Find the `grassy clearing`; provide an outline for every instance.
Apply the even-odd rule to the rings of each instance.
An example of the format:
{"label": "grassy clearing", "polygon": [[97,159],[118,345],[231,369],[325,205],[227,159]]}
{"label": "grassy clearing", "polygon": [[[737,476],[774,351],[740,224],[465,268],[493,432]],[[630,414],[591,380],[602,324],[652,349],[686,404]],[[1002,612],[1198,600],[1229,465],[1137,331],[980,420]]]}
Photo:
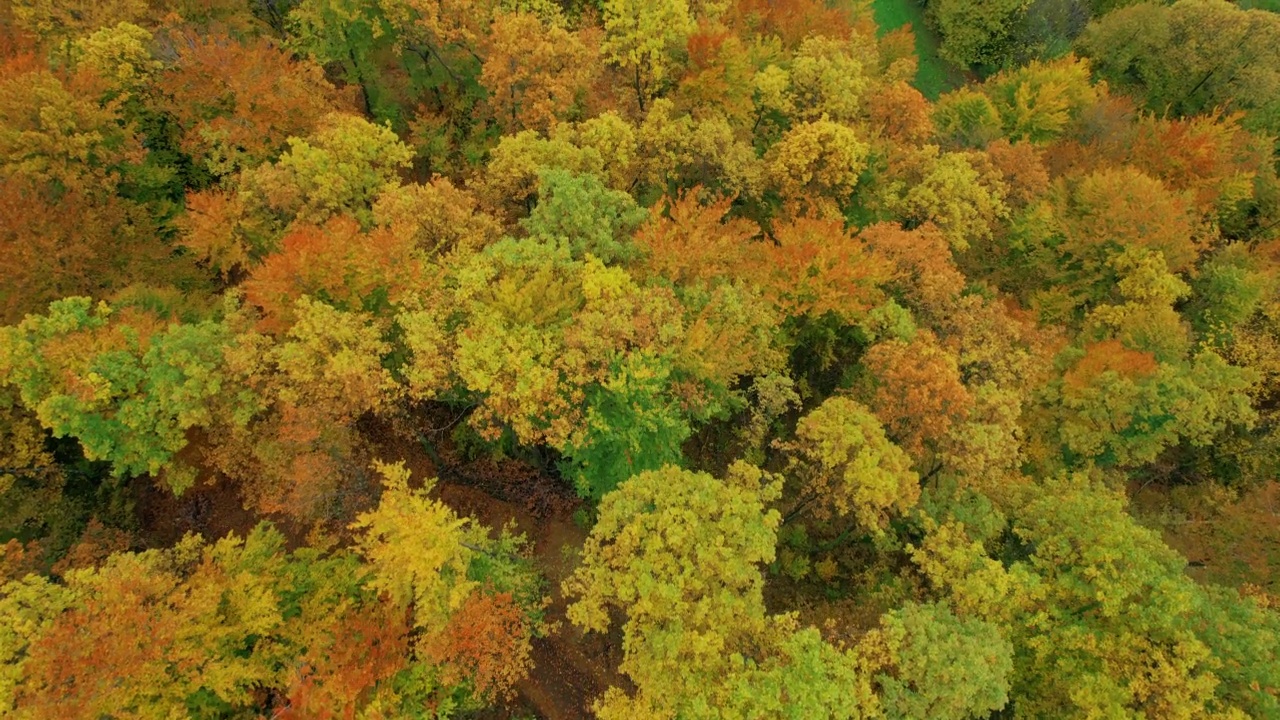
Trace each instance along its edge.
{"label": "grassy clearing", "polygon": [[886,33],[909,23],[915,36],[915,45],[919,63],[915,86],[928,98],[934,101],[940,94],[964,84],[964,73],[938,56],[938,38],[925,23],[923,8],[914,0],[873,0],[874,18],[881,31]]}

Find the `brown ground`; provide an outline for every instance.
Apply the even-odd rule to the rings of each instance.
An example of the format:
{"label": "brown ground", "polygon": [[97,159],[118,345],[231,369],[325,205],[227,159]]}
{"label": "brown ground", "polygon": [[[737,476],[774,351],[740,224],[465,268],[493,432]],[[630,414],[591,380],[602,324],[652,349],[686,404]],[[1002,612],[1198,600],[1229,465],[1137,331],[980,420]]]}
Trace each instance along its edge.
{"label": "brown ground", "polygon": [[[434,452],[446,467],[438,468],[422,443],[384,425],[372,425],[365,431],[376,447],[375,455],[386,462],[403,461],[415,479],[439,478],[434,494],[461,515],[474,517],[484,525],[496,529],[512,522],[528,539],[534,562],[548,580],[547,635],[533,641],[534,668],[511,699],[474,717],[495,720],[538,718],[545,720],[572,720],[590,718],[590,703],[612,685],[628,688],[628,682],[614,671],[621,659],[621,640],[617,630],[607,636],[582,634],[565,619],[566,602],[560,591],[560,584],[572,570],[586,534],[572,519],[581,503],[562,480],[518,462],[462,461],[444,436],[438,438]],[[233,531],[242,536],[263,519],[271,520],[296,545],[307,531],[283,518],[265,518],[245,510],[232,481],[203,481],[178,498],[145,477],[135,483],[134,492],[145,545],[155,547],[171,545],[188,532],[199,532],[207,538],[219,538]]]}
{"label": "brown ground", "polygon": [[1198,581],[1235,587],[1252,586],[1274,597],[1280,596],[1280,482],[1275,480],[1244,490],[1228,490],[1209,484],[1172,485],[1131,483],[1129,490],[1132,511],[1145,524],[1161,532],[1165,541],[1189,561],[1188,574]]}
{"label": "brown ground", "polygon": [[[567,622],[560,584],[572,570],[587,533],[571,519],[580,504],[556,477],[537,475],[519,463],[466,462],[439,472],[420,443],[398,436],[382,436],[378,454],[385,461],[403,461],[416,477],[442,477],[434,493],[460,515],[471,516],[490,528],[500,528],[512,521],[529,539],[535,562],[547,579],[551,601],[545,617],[551,630],[546,637],[536,638],[533,645],[534,670],[518,685],[516,698],[484,717],[505,718],[535,717],[547,720],[572,720],[590,718],[589,704],[611,685],[626,686],[626,681],[614,671],[620,661],[621,645],[616,632],[607,637],[584,635]],[[499,498],[476,485],[491,486],[493,475],[508,480],[507,488],[515,487],[524,503]],[[439,450],[441,457],[453,459],[446,447]]]}

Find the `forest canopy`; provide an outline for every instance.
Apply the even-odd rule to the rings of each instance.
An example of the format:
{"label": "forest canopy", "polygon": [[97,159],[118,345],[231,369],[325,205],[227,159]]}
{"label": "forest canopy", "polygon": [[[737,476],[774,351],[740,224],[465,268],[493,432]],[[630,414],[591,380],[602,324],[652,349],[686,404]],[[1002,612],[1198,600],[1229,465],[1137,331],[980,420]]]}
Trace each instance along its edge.
{"label": "forest canopy", "polygon": [[942,718],[1280,718],[1280,9],[1270,2],[1073,0],[177,0],[11,0],[0,12],[0,716],[18,718]]}

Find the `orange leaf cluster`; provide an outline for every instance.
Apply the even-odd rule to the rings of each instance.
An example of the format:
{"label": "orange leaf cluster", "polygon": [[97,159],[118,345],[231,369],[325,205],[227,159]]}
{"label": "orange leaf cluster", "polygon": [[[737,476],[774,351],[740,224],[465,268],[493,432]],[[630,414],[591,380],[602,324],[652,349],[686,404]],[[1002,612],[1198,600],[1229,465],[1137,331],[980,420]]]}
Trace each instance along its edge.
{"label": "orange leaf cluster", "polygon": [[973,398],[962,382],[956,357],[938,344],[932,334],[922,330],[912,342],[892,340],[875,345],[865,355],[864,362],[875,382],[870,405],[894,441],[919,461],[927,449],[935,449],[954,425],[965,420],[973,405]]}
{"label": "orange leaf cluster", "polygon": [[442,633],[428,642],[427,653],[435,662],[446,666],[446,683],[470,679],[477,695],[487,697],[511,695],[516,682],[525,676],[531,665],[531,630],[523,612],[509,592],[492,594],[477,592],[469,596],[452,617]]}
{"label": "orange leaf cluster", "polygon": [[1087,344],[1085,348],[1085,356],[1064,375],[1064,381],[1068,387],[1082,389],[1091,385],[1095,379],[1108,372],[1113,372],[1130,379],[1137,379],[1153,375],[1158,368],[1158,363],[1153,354],[1127,348],[1118,340],[1110,339]]}

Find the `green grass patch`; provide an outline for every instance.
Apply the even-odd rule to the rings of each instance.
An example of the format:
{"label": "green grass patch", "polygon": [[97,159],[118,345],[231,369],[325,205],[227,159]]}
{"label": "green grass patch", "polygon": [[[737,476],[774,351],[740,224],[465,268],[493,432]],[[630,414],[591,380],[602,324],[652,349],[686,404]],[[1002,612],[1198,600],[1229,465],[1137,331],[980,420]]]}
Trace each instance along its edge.
{"label": "green grass patch", "polygon": [[915,85],[929,100],[935,100],[943,93],[961,86],[964,82],[964,74],[938,55],[938,38],[925,23],[923,8],[914,0],[873,0],[874,18],[882,34],[910,24],[915,37],[915,49],[919,61]]}

